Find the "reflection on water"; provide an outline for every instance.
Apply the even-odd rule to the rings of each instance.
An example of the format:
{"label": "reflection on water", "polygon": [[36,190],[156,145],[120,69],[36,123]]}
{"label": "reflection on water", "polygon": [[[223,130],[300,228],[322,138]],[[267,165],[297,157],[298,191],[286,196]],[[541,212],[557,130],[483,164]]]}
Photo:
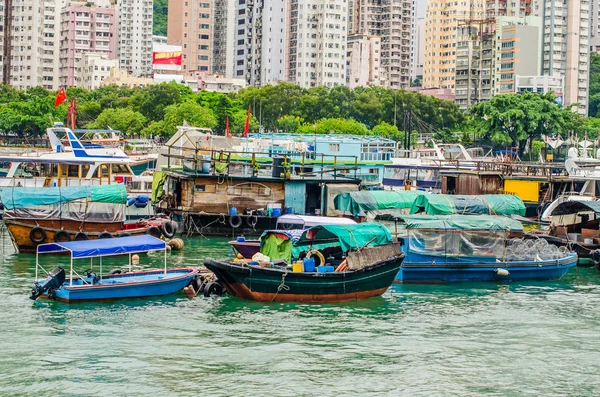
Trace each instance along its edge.
{"label": "reflection on water", "polygon": [[[288,396],[357,395],[462,396],[498,395],[591,396],[600,393],[600,378],[594,371],[600,346],[600,276],[595,269],[574,269],[561,281],[499,284],[475,283],[428,285],[394,285],[383,297],[340,304],[255,303],[228,296],[188,300],[183,295],[109,303],[67,304],[27,299],[34,272],[35,255],[12,255],[5,252],[0,261],[0,312],[3,320],[0,329],[0,395],[202,395],[265,395]],[[186,239],[185,251],[168,254],[171,266],[198,266],[205,257],[224,257],[231,254],[226,239]],[[150,267],[162,267],[161,255],[144,255],[141,264]],[[113,258],[103,263],[107,270],[125,264],[124,258]],[[89,267],[87,263],[81,263],[81,271]],[[62,263],[57,258],[51,264]]]}

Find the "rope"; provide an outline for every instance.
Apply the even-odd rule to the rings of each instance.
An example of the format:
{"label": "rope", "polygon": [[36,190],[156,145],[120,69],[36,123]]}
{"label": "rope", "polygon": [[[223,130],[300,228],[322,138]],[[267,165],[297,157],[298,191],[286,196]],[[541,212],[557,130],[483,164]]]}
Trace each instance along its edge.
{"label": "rope", "polygon": [[282,275],[282,279],[280,285],[278,286],[276,294],[273,297],[271,301],[272,302],[273,302],[279,293],[281,290],[288,291],[290,290],[290,287],[286,285],[285,284],[285,277],[287,276],[288,272],[286,272]]}

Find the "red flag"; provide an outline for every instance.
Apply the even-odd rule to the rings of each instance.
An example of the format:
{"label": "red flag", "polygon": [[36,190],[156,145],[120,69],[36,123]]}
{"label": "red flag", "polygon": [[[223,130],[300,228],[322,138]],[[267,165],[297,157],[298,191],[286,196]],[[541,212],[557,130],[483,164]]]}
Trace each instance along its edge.
{"label": "red flag", "polygon": [[231,135],[229,129],[229,119],[227,114],[226,119],[226,124],[225,133],[226,137],[231,137]]}
{"label": "red flag", "polygon": [[62,87],[56,97],[54,107],[58,107],[62,102],[66,101],[67,98],[64,87],[63,89]]}
{"label": "red flag", "polygon": [[244,130],[244,134],[245,138],[247,136],[249,131],[250,115],[250,106],[249,106]]}

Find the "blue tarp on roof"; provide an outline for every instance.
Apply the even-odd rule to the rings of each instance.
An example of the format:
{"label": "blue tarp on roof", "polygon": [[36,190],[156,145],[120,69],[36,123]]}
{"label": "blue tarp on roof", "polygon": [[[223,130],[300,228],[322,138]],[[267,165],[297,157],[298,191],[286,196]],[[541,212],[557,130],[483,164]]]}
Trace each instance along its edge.
{"label": "blue tarp on roof", "polygon": [[148,235],[134,236],[94,240],[51,243],[49,244],[42,244],[37,247],[38,253],[56,253],[70,251],[73,258],[84,258],[142,252],[166,249],[166,242]]}

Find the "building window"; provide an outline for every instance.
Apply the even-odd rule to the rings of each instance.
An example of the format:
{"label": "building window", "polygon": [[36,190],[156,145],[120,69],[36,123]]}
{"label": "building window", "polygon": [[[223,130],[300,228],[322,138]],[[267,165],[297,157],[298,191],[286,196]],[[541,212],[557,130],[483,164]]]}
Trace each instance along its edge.
{"label": "building window", "polygon": [[200,66],[200,71],[208,71],[208,66]]}
{"label": "building window", "polygon": [[202,3],[202,8],[210,8],[210,3]]}
{"label": "building window", "polygon": [[198,47],[202,50],[208,50],[209,48],[209,46],[207,45],[201,45]]}
{"label": "building window", "polygon": [[204,40],[208,40],[209,39],[209,35],[208,35],[202,34],[204,35],[200,35],[200,38]]}
{"label": "building window", "polygon": [[209,29],[209,25],[207,24],[202,24],[200,25],[201,29]]}
{"label": "building window", "polygon": [[203,55],[199,56],[200,60],[204,60],[206,61],[208,60],[208,56],[206,55]]}

